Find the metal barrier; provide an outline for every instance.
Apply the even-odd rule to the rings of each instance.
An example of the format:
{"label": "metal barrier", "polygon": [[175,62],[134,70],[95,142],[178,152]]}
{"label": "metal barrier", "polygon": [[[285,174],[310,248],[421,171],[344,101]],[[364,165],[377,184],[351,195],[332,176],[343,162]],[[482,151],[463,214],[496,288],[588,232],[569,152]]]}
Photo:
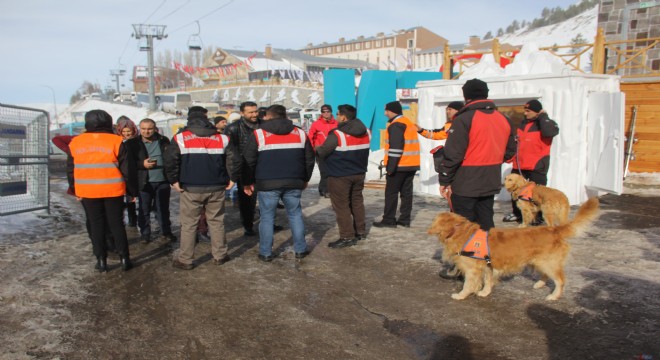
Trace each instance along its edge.
{"label": "metal barrier", "polygon": [[43,209],[49,209],[49,175],[48,170],[49,150],[48,128],[50,121],[48,112],[42,110],[3,104],[0,104],[0,216],[8,215]]}

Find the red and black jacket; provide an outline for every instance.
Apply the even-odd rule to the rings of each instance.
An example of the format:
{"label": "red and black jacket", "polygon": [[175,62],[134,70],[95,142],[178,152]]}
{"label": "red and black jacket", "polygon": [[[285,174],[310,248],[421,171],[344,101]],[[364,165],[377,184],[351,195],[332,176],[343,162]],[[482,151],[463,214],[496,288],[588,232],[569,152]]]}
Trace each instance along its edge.
{"label": "red and black jacket", "polygon": [[518,147],[516,156],[512,159],[513,169],[528,170],[544,174],[548,174],[550,159],[550,150],[552,143],[553,137],[559,133],[559,129],[557,123],[549,118],[547,114],[544,112],[538,115],[535,119],[530,120],[524,119],[517,130]]}
{"label": "red and black jacket", "polygon": [[512,158],[515,153],[515,132],[510,120],[498,111],[492,101],[484,99],[470,102],[458,112],[449,131],[449,135],[445,144],[443,157],[439,169],[439,181],[441,185],[451,185],[453,193],[460,196],[473,197],[487,196],[499,193],[501,188],[501,166],[503,162]]}

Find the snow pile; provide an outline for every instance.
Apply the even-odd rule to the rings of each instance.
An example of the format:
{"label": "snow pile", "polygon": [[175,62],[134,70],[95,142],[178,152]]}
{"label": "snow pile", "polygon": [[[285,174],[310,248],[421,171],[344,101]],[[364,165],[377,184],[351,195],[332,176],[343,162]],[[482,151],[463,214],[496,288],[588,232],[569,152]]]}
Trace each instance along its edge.
{"label": "snow pile", "polygon": [[[501,74],[502,75],[510,76],[534,74],[542,74],[547,73],[558,74],[569,73],[572,69],[566,65],[557,57],[545,51],[539,51],[539,47],[535,43],[531,42],[524,45],[521,50],[512,63],[507,66]],[[483,75],[494,75],[489,73]]]}

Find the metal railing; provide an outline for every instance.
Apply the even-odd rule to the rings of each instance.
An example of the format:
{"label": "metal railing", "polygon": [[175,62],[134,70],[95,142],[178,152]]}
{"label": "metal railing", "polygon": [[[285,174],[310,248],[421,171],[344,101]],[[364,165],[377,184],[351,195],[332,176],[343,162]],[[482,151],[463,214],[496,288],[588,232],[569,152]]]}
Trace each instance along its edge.
{"label": "metal railing", "polygon": [[0,216],[8,215],[43,209],[49,209],[50,200],[49,191],[49,175],[48,171],[49,149],[48,129],[50,121],[48,112],[42,110],[3,104],[0,104]]}

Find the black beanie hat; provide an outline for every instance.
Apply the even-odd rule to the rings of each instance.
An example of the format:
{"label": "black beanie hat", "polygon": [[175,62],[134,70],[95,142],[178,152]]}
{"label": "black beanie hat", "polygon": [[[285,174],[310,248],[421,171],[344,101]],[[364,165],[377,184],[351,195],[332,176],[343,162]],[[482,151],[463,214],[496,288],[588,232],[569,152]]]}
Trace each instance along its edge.
{"label": "black beanie hat", "polygon": [[539,113],[543,108],[542,109],[542,104],[537,100],[531,100],[527,102],[524,107],[526,109],[528,109],[536,113]]}
{"label": "black beanie hat", "polygon": [[402,115],[403,113],[401,104],[397,101],[393,101],[388,103],[385,105],[385,110],[386,110],[390,111],[399,115]]}
{"label": "black beanie hat", "polygon": [[459,111],[464,106],[463,102],[459,101],[452,101],[454,102],[450,102],[447,106],[447,108],[451,108],[456,110]]}
{"label": "black beanie hat", "polygon": [[190,112],[187,117],[187,120],[201,119],[207,121],[208,121],[208,119],[207,115],[201,112],[197,111],[192,111],[194,112]]}
{"label": "black beanie hat", "polygon": [[189,107],[188,111],[189,113],[196,112],[200,112],[206,114],[208,113],[208,109],[204,108],[205,107],[194,105],[196,106],[193,106]]}
{"label": "black beanie hat", "polygon": [[478,79],[471,79],[466,82],[462,87],[464,99],[469,100],[487,99],[489,90],[486,83]]}
{"label": "black beanie hat", "polygon": [[96,110],[91,110],[85,113],[85,127],[86,131],[91,132],[108,132],[113,133],[113,120],[110,114],[103,110],[98,109]]}

